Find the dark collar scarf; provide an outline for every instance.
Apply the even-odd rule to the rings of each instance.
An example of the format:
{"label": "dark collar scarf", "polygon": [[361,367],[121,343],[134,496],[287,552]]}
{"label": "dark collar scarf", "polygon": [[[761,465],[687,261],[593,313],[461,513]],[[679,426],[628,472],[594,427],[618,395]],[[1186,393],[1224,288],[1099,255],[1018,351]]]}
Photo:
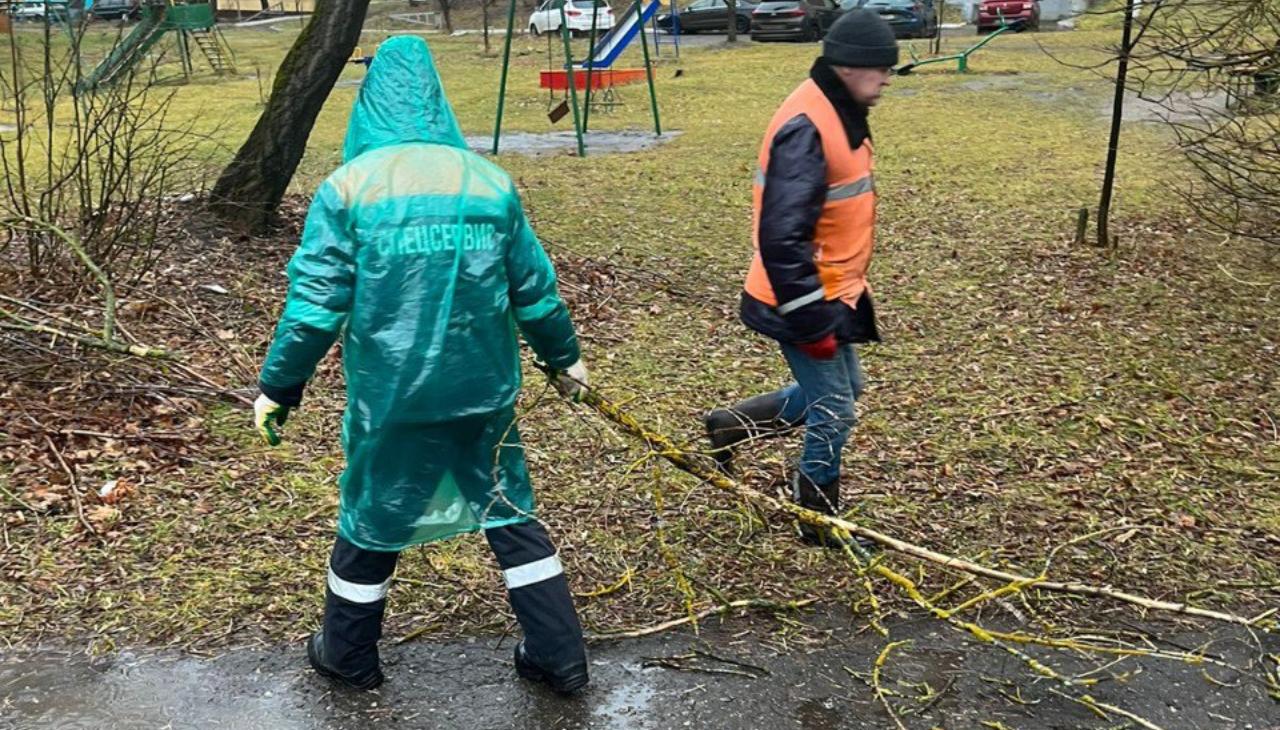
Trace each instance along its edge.
{"label": "dark collar scarf", "polygon": [[854,100],[843,82],[829,63],[820,56],[814,63],[810,71],[810,77],[819,87],[838,113],[852,149],[856,149],[861,146],[864,140],[871,139],[868,117],[868,109]]}

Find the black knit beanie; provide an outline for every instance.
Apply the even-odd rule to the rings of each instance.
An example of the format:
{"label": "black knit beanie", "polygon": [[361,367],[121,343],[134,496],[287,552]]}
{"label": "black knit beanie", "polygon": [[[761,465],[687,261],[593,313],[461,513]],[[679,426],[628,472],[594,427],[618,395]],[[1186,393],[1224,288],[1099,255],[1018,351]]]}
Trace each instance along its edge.
{"label": "black knit beanie", "polygon": [[897,42],[889,24],[876,13],[866,9],[856,9],[845,13],[831,26],[823,42],[822,56],[833,66],[881,68],[896,66],[899,58]]}

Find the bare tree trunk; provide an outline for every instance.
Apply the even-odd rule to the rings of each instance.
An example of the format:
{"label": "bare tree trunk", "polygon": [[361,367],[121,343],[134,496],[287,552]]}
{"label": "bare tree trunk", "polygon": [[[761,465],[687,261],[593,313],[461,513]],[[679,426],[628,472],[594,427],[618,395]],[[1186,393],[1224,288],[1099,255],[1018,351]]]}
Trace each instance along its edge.
{"label": "bare tree trunk", "polygon": [[490,0],[482,0],[483,28],[484,53],[486,56],[490,54],[490,21],[489,14]]}
{"label": "bare tree trunk", "polygon": [[941,55],[942,35],[942,27],[944,19],[946,4],[945,0],[937,0],[935,12],[935,27],[933,36],[930,45],[930,50],[933,55]]}
{"label": "bare tree trunk", "polygon": [[728,14],[727,43],[735,43],[737,40],[737,5],[736,0],[726,0]]}
{"label": "bare tree trunk", "polygon": [[212,193],[213,210],[223,221],[253,230],[260,230],[269,224],[305,151],[307,141],[317,116],[357,43],[370,0],[317,0],[314,13],[279,68],[269,100],[255,127],[233,160],[223,172]]}
{"label": "bare tree trunk", "polygon": [[453,27],[451,19],[451,0],[438,0],[438,4],[441,12],[444,25],[445,32],[449,34],[453,33]]}
{"label": "bare tree trunk", "polygon": [[1128,67],[1132,46],[1132,28],[1135,9],[1134,0],[1126,0],[1121,49],[1118,58],[1117,78],[1115,83],[1109,144],[1098,214],[1098,245],[1105,248],[1113,245],[1109,232],[1109,216],[1113,192],[1126,86]]}

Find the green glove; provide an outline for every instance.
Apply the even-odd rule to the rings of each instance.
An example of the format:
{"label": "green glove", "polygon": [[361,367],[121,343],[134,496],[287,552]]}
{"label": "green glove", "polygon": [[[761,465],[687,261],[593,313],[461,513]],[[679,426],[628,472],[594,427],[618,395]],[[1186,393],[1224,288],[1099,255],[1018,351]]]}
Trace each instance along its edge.
{"label": "green glove", "polygon": [[271,446],[277,446],[282,442],[274,427],[284,425],[290,412],[290,407],[281,405],[272,400],[264,394],[258,397],[254,404],[254,419],[255,428],[267,444]]}

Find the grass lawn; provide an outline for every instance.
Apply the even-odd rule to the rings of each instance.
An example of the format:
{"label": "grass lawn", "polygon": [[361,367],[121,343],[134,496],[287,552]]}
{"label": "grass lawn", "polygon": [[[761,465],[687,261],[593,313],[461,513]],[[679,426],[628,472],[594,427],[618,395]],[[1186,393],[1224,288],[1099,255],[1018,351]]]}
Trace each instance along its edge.
{"label": "grass lawn", "polygon": [[[870,385],[846,459],[845,496],[860,521],[932,548],[1036,573],[1052,547],[1105,528],[1124,527],[1060,551],[1051,574],[1243,611],[1276,603],[1280,544],[1280,363],[1274,291],[1280,270],[1255,249],[1202,231],[1181,209],[1188,174],[1157,126],[1125,127],[1116,208],[1121,247],[1114,256],[1071,244],[1075,209],[1095,205],[1106,148],[1107,79],[1053,61],[1096,62],[1114,30],[1001,37],[973,58],[968,76],[937,68],[895,80],[873,117],[881,223],[872,278],[885,343],[861,350]],[[93,541],[81,527],[58,464],[49,457],[0,475],[10,497],[50,504],[34,513],[7,499],[0,542],[0,640],[15,645],[83,635],[96,650],[142,642],[199,648],[300,638],[317,624],[342,461],[336,433],[343,402],[337,357],[330,356],[279,450],[258,447],[244,409],[179,400],[177,410],[200,437],[183,442],[180,461],[129,441],[67,441],[66,450],[83,486],[126,478],[135,494],[109,509],[88,508],[104,537]],[[783,384],[787,371],[775,348],[737,323],[737,299],[750,251],[750,180],[761,135],[777,104],[805,77],[817,45],[748,44],[691,50],[656,69],[664,128],[681,133],[658,149],[638,154],[498,158],[520,184],[535,227],[558,262],[595,384],[655,427],[696,447],[702,411]],[[543,516],[558,540],[576,592],[588,627],[603,631],[648,624],[726,598],[807,598],[861,604],[863,584],[829,556],[793,545],[788,527],[650,460],[599,419],[559,402],[531,374],[523,430]],[[187,317],[170,307],[123,312],[121,321],[143,333],[174,324],[230,334],[213,345],[191,336],[201,374],[222,387],[250,388],[283,298],[282,264],[296,242],[287,231],[267,239],[194,238],[152,288],[161,294],[215,282],[231,293]],[[499,578],[482,540],[473,537],[411,551],[402,561],[387,635],[423,628],[444,634],[502,630],[510,625]],[[276,30],[230,30],[241,76],[177,87],[173,111],[218,131],[213,162],[225,161],[257,119],[262,93],[297,30],[287,24]],[[478,37],[430,38],[447,90],[467,134],[491,134],[501,60],[482,53]],[[318,121],[294,187],[305,195],[336,166],[360,67],[350,66]],[[547,67],[545,42],[520,37],[515,42],[506,129],[549,131],[537,72]],[[794,437],[744,453],[752,485],[772,491],[800,442]],[[594,130],[650,128],[645,89],[622,88],[625,108],[591,115]],[[940,591],[956,577],[928,570],[925,587]],[[1078,604],[1045,600],[1040,609],[1084,612]],[[155,427],[130,401],[129,422]],[[629,585],[600,592],[631,572]],[[366,50],[384,37],[367,33]]]}

